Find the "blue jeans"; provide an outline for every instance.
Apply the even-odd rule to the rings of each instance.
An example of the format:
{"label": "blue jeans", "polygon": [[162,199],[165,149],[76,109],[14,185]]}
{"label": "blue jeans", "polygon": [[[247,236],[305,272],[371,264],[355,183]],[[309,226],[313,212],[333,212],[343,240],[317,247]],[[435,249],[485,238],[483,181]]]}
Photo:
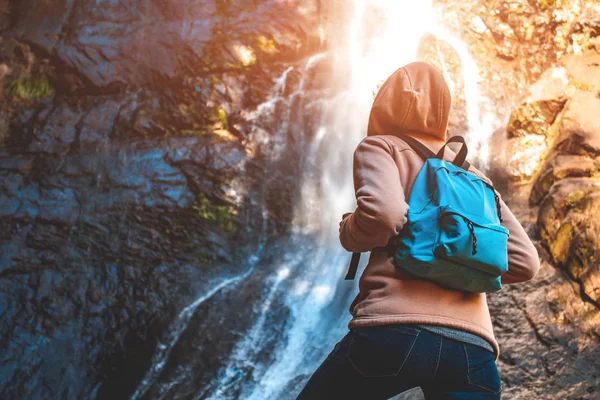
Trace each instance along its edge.
{"label": "blue jeans", "polygon": [[386,325],[352,330],[342,339],[312,376],[296,400],[332,399],[383,400],[417,386],[421,387],[427,400],[442,399],[499,399],[502,386],[493,354],[487,350],[477,346],[446,338],[434,333],[404,325]]}

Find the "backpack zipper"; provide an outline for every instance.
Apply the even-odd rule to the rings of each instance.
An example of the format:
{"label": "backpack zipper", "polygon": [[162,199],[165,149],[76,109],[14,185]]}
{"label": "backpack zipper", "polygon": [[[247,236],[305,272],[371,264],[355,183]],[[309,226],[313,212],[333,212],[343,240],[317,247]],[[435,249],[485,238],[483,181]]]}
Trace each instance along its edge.
{"label": "backpack zipper", "polygon": [[463,218],[465,221],[471,234],[473,239],[472,246],[472,255],[476,255],[477,253],[477,239],[474,231],[474,227],[473,223],[469,220],[467,218],[463,217]]}
{"label": "backpack zipper", "polygon": [[497,214],[499,218],[500,222],[503,222],[502,209],[499,195],[494,191],[495,200],[496,202]]}
{"label": "backpack zipper", "polygon": [[447,172],[456,175],[462,174],[466,175],[468,174],[473,175],[476,179],[480,181],[490,189],[493,191],[496,205],[497,216],[498,216],[500,222],[503,222],[502,209],[500,201],[500,196],[496,192],[493,186],[487,182],[483,179],[472,173],[468,171],[453,171],[451,172],[448,168],[444,167],[440,167],[440,169],[446,169]]}

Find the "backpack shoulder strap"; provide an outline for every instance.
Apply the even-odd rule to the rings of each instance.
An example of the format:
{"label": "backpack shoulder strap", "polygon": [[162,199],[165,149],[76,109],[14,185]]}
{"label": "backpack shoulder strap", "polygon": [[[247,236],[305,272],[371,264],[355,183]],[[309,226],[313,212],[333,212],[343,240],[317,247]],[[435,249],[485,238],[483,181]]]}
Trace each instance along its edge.
{"label": "backpack shoulder strap", "polygon": [[[448,140],[440,150],[436,156],[438,159],[443,159],[444,154],[445,150],[449,143],[459,143],[462,145],[453,162],[452,163],[457,166],[463,168],[467,170],[470,165],[466,162],[466,158],[468,153],[468,148],[464,137],[460,136],[454,136]],[[464,165],[467,164],[467,167]]]}
{"label": "backpack shoulder strap", "polygon": [[462,146],[453,163],[459,167],[468,170],[471,164],[466,159],[468,149],[464,139],[462,136],[457,136],[453,137],[447,141],[437,154],[435,153],[419,141],[409,136],[401,135],[403,136],[398,136],[401,140],[405,141],[411,148],[425,160],[432,158],[436,158],[443,159],[445,149],[448,144],[454,142],[458,142],[462,144]]}
{"label": "backpack shoulder strap", "polygon": [[345,277],[345,280],[354,280],[356,275],[361,255],[361,253],[356,252],[352,254],[352,258],[349,266],[348,271]]}
{"label": "backpack shoulder strap", "polygon": [[418,154],[425,160],[432,158],[436,158],[437,156],[433,151],[417,140],[411,137],[402,135],[404,136],[397,136],[406,143]]}

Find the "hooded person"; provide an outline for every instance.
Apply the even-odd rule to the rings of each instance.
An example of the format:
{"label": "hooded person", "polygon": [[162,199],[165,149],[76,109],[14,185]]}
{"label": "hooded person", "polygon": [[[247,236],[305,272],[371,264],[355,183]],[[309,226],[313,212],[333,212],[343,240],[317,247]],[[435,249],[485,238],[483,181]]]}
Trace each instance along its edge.
{"label": "hooded person", "polygon": [[[401,137],[412,137],[436,153],[444,146],[451,104],[451,95],[442,74],[426,62],[415,62],[398,69],[381,87],[372,106],[366,137],[357,147],[354,154],[353,171],[357,207],[354,212],[345,214],[340,224],[340,240],[343,247],[350,252],[372,252],[359,282],[359,292],[349,308],[352,318],[349,324],[350,331],[338,344],[309,380],[298,399],[386,399],[417,386],[421,387],[427,399],[499,399],[502,386],[495,361],[499,354],[499,346],[495,338],[485,293],[473,293],[446,288],[411,275],[396,267],[391,256],[383,249],[391,239],[399,234],[407,221],[407,198],[424,161]],[[508,229],[508,271],[500,277],[503,285],[528,281],[534,277],[540,266],[537,251],[524,229],[504,202],[500,199],[504,227]],[[490,183],[490,179],[472,166],[468,170]],[[446,150],[444,159],[451,160],[455,154]]]}

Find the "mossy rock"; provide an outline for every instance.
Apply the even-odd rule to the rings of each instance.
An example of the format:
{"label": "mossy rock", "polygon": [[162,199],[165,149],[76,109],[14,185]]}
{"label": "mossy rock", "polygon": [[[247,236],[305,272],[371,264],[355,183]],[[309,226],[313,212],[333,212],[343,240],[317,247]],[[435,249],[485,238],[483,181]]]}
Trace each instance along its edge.
{"label": "mossy rock", "polygon": [[13,97],[13,101],[16,102],[29,104],[51,97],[55,96],[55,90],[54,88],[46,76],[33,77],[29,76],[23,76],[8,83],[8,91]]}
{"label": "mossy rock", "polygon": [[583,292],[591,299],[596,302],[600,302],[600,183],[592,178],[569,178],[556,183],[542,203],[538,220],[543,244],[547,247],[554,263],[565,270],[571,278],[578,282]]}
{"label": "mossy rock", "polygon": [[562,109],[567,100],[565,96],[557,99],[530,102],[523,104],[512,113],[508,124],[507,131],[510,137],[524,136],[528,134],[534,134],[547,136],[550,127],[554,122],[557,116]]}
{"label": "mossy rock", "polygon": [[538,219],[542,241],[549,243],[553,241],[560,227],[567,217],[569,211],[579,208],[579,202],[590,193],[595,192],[600,192],[600,181],[593,178],[566,178],[555,183],[551,188],[548,194],[541,203]]}
{"label": "mossy rock", "polygon": [[554,154],[545,161],[539,172],[534,179],[534,184],[529,198],[531,205],[538,205],[548,193],[553,184],[560,180],[571,177],[590,177],[595,175],[598,171],[595,161],[586,156],[574,155],[566,155]]}
{"label": "mossy rock", "polygon": [[237,224],[234,217],[237,215],[237,210],[231,206],[219,204],[214,200],[202,194],[193,205],[192,207],[197,213],[199,217],[207,221],[213,222],[218,228],[227,233],[234,233],[237,229]]}
{"label": "mossy rock", "polygon": [[567,90],[569,81],[567,75],[567,70],[561,67],[548,69],[534,84],[529,87],[527,96],[521,105],[512,112],[510,118],[507,129],[509,137],[522,136],[530,134],[544,135],[548,135],[550,126],[554,123],[565,104],[568,99]]}
{"label": "mossy rock", "polygon": [[566,262],[570,254],[573,237],[573,226],[569,223],[564,223],[559,228],[553,241],[549,243],[550,254],[551,254],[553,259],[557,262],[562,263]]}
{"label": "mossy rock", "polygon": [[566,0],[537,0],[538,7],[542,10],[547,10],[564,6],[566,4],[567,4]]}

